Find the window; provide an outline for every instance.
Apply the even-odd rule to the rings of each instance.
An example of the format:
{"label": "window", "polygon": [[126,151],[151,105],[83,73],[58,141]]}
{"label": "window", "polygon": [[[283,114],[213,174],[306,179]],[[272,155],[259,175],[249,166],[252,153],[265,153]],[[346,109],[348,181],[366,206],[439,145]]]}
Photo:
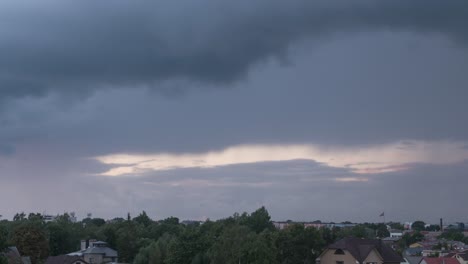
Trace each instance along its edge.
{"label": "window", "polygon": [[343,250],[341,249],[337,249],[334,254],[337,255],[344,255],[345,254]]}
{"label": "window", "polygon": [[344,264],[344,261],[336,261],[336,264]]}

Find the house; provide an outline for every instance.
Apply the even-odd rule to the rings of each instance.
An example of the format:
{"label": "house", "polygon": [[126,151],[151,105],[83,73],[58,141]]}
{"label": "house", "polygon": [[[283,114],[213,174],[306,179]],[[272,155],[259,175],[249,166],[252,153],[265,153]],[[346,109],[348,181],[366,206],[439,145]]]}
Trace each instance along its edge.
{"label": "house", "polygon": [[425,257],[421,260],[420,264],[460,264],[457,259],[453,258],[440,257],[436,258],[430,257]]}
{"label": "house", "polygon": [[[81,245],[83,249],[77,252],[69,253],[68,256],[75,256],[82,257],[85,263],[92,264],[98,264],[112,262],[118,262],[118,253],[114,249],[110,248],[106,242],[100,241],[90,240],[92,241],[82,241]],[[88,243],[89,243],[89,247],[85,248]]]}
{"label": "house", "polygon": [[3,254],[7,258],[8,264],[31,264],[31,262],[30,257],[21,256],[20,253],[16,247],[8,247]]}
{"label": "house", "polygon": [[72,256],[64,255],[60,255],[58,256],[52,256],[48,257],[44,264],[88,264],[88,262],[84,261],[83,257],[79,256]]}
{"label": "house", "polygon": [[316,260],[316,264],[395,264],[399,264],[404,261],[393,249],[386,245],[380,239],[364,239],[351,237],[342,239],[327,247]]}
{"label": "house", "polygon": [[458,260],[459,264],[468,264],[468,251],[463,251],[465,252],[459,252],[454,254],[453,258],[456,258]]}
{"label": "house", "polygon": [[292,222],[273,222],[273,224],[277,229],[282,230],[288,227],[291,223]]}
{"label": "house", "polygon": [[403,235],[403,231],[401,230],[392,229],[388,232],[390,233],[390,237],[393,238],[401,238]]}
{"label": "house", "polygon": [[446,249],[441,250],[433,249],[435,250],[430,249],[426,249],[422,251],[422,256],[425,257],[443,257],[447,256],[450,252],[449,250],[444,250]]}

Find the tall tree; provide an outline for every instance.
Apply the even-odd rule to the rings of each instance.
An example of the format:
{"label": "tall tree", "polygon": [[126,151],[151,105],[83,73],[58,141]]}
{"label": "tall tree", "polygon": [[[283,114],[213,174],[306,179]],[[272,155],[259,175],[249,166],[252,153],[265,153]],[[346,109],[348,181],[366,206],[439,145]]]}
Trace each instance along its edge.
{"label": "tall tree", "polygon": [[117,250],[119,253],[119,260],[123,262],[132,262],[134,258],[138,252],[138,247],[137,243],[138,243],[137,229],[135,225],[132,221],[128,221],[117,231],[117,240],[116,242],[117,246]]}
{"label": "tall tree", "polygon": [[213,245],[208,252],[208,254],[212,264],[227,264],[250,263],[257,263],[261,264],[265,263],[277,263],[275,257],[276,251],[274,247],[274,243],[268,240],[266,235],[258,235],[245,226],[236,225],[231,227],[226,228],[221,235]]}
{"label": "tall tree", "polygon": [[262,207],[253,212],[248,218],[247,216],[246,222],[247,226],[251,228],[254,232],[259,233],[266,229],[269,230],[273,230],[274,228],[272,221],[271,223],[271,218],[266,208],[262,206]]}
{"label": "tall tree", "polygon": [[209,248],[210,244],[209,242],[196,227],[187,227],[179,236],[174,242],[170,244],[168,253],[168,257],[167,264],[189,263],[193,260],[198,253],[204,252]]}
{"label": "tall tree", "polygon": [[285,229],[280,231],[276,243],[278,250],[278,258],[279,262],[284,264],[305,263],[303,264],[315,263],[315,259],[321,251],[325,243],[317,229],[313,228],[304,228],[304,226],[299,224],[295,224]]}
{"label": "tall tree", "polygon": [[144,225],[145,227],[149,226],[152,222],[152,221],[148,216],[145,211],[144,211],[132,220],[139,224]]}
{"label": "tall tree", "polygon": [[6,228],[2,225],[0,225],[0,264],[7,264],[8,262],[6,258],[3,254],[7,246],[7,242],[8,232]]}
{"label": "tall tree", "polygon": [[39,263],[43,260],[48,257],[49,253],[49,246],[46,235],[42,228],[36,225],[30,224],[24,224],[17,227],[13,232],[12,236],[11,241],[18,249],[22,255],[30,257],[33,264]]}
{"label": "tall tree", "polygon": [[157,241],[152,243],[148,246],[140,249],[134,260],[133,264],[165,264],[167,259],[168,253],[168,249],[175,239],[173,235],[166,234],[161,236]]}

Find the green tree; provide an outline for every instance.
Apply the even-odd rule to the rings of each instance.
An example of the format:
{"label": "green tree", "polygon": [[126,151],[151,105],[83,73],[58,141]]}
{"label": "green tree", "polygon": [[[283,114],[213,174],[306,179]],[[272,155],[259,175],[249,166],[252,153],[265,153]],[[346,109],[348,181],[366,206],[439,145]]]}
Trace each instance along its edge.
{"label": "green tree", "polygon": [[19,213],[16,213],[14,217],[13,216],[13,221],[21,221],[26,220],[26,214],[23,212]]}
{"label": "green tree", "polygon": [[0,225],[0,264],[7,264],[8,262],[6,258],[3,254],[5,250],[7,247],[7,242],[8,232],[6,228],[2,225]]}
{"label": "green tree", "polygon": [[265,230],[273,230],[274,226],[272,222],[271,223],[271,218],[266,208],[262,206],[262,207],[253,212],[246,220],[246,225],[252,230],[257,233],[259,233]]}
{"label": "green tree", "polygon": [[8,231],[6,227],[2,225],[0,225],[0,252],[2,252],[7,246],[8,235]]}
{"label": "green tree", "polygon": [[425,222],[421,221],[415,221],[411,226],[412,229],[416,231],[424,231],[425,229]]}
{"label": "green tree", "polygon": [[430,225],[424,229],[427,231],[440,231],[440,226],[438,225]]}
{"label": "green tree", "polygon": [[392,228],[390,229],[403,230],[404,230],[404,226],[401,223],[391,222],[387,224]]}
{"label": "green tree", "polygon": [[188,227],[179,235],[179,237],[170,244],[167,263],[170,264],[186,263],[190,263],[195,257],[199,252],[205,252],[209,248],[210,244],[200,232],[198,228]]}
{"label": "green tree", "polygon": [[378,224],[376,228],[376,233],[377,237],[382,238],[388,237],[390,236],[390,232],[388,230],[386,225],[384,224]]}
{"label": "green tree", "polygon": [[144,225],[145,227],[149,226],[152,222],[152,221],[147,215],[145,211],[141,211],[143,212],[132,220],[139,224]]}
{"label": "green tree", "polygon": [[137,229],[134,223],[130,221],[125,223],[117,232],[117,238],[116,242],[117,246],[117,250],[119,253],[119,260],[122,262],[132,262],[134,258],[138,252],[138,244]]}
{"label": "green tree", "polygon": [[152,243],[148,246],[140,249],[134,260],[133,264],[161,264],[166,263],[168,252],[168,248],[170,244],[172,244],[175,239],[174,235],[167,234],[162,235],[157,241]]}
{"label": "green tree", "polygon": [[449,240],[458,241],[463,242],[465,239],[465,237],[462,231],[455,229],[449,229],[451,230],[446,230],[443,234],[439,236],[439,238],[443,238]]}
{"label": "green tree", "polygon": [[71,251],[70,248],[70,242],[69,240],[70,234],[66,228],[56,223],[52,223],[48,225],[49,237],[49,242],[50,254],[54,256],[63,254]]}
{"label": "green tree", "polygon": [[49,253],[49,246],[46,235],[42,229],[39,226],[31,224],[26,224],[22,225],[14,229],[12,236],[11,241],[18,249],[22,255],[29,256],[33,264],[39,263],[43,260],[48,257]]}
{"label": "green tree", "polygon": [[209,250],[208,255],[212,264],[227,264],[250,263],[257,263],[261,264],[274,263],[278,263],[275,259],[276,251],[272,242],[268,240],[269,236],[265,234],[257,234],[251,231],[248,227],[239,225],[227,227]]}
{"label": "green tree", "polygon": [[366,232],[366,227],[363,225],[357,225],[353,227],[352,227],[351,231],[351,235],[355,237],[362,238],[366,238],[368,234],[367,230]]}
{"label": "green tree", "polygon": [[279,262],[285,264],[302,263],[306,264],[311,263],[315,263],[315,259],[322,250],[326,242],[322,238],[321,234],[316,228],[304,228],[304,226],[299,224],[295,224],[280,231],[276,240],[276,246],[278,249],[278,258]]}

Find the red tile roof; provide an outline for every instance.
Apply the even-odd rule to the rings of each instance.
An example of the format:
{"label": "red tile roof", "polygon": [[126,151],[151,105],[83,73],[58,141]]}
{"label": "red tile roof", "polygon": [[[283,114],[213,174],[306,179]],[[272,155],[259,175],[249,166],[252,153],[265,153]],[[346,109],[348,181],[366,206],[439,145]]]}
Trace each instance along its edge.
{"label": "red tile roof", "polygon": [[423,261],[424,259],[427,264],[460,264],[458,260],[455,258],[447,258],[441,257],[437,258],[425,257],[424,256]]}

